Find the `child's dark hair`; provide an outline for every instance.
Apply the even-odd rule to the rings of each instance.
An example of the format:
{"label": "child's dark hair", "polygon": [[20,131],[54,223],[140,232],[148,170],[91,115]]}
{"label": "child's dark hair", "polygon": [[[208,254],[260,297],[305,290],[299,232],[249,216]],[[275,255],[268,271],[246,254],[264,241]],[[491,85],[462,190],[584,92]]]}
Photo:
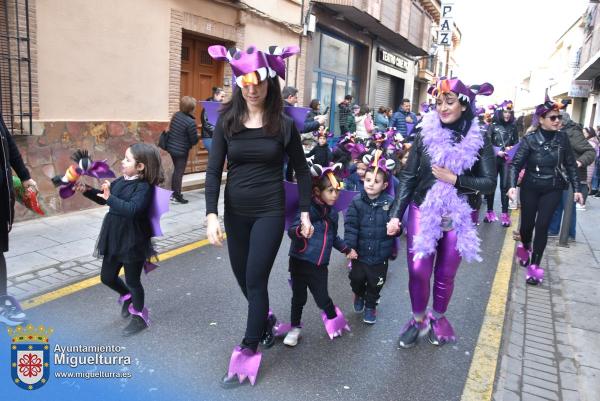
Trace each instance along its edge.
{"label": "child's dark hair", "polygon": [[136,163],[140,163],[144,164],[144,169],[139,173],[140,179],[147,181],[151,185],[158,185],[164,181],[164,173],[161,161],[160,152],[156,146],[144,143],[136,143],[131,145],[129,149]]}
{"label": "child's dark hair", "polygon": [[329,187],[333,185],[332,184],[328,176],[326,175],[322,175],[324,176],[313,178],[313,188],[318,188],[321,192],[325,190]]}
{"label": "child's dark hair", "polygon": [[[379,168],[377,171],[378,176],[380,173],[383,178],[383,182],[388,182],[389,180],[388,174],[386,172]],[[369,172],[373,172],[375,171],[375,167],[373,166],[369,166],[366,171],[365,174]]]}

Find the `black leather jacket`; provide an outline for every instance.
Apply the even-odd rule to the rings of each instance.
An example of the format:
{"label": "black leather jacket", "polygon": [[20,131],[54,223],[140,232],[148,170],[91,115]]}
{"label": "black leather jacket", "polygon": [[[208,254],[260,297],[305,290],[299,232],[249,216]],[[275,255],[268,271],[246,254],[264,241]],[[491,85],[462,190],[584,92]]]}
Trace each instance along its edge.
{"label": "black leather jacket", "polygon": [[507,147],[513,146],[519,142],[518,132],[515,123],[508,123],[498,122],[494,121],[489,127],[488,130],[491,141],[493,146],[500,147],[502,151]]}
{"label": "black leather jacket", "polygon": [[550,183],[558,176],[557,167],[563,166],[567,177],[573,188],[574,192],[579,192],[579,183],[576,163],[567,134],[563,131],[556,131],[555,135],[550,140],[546,140],[539,127],[538,129],[524,136],[516,153],[510,165],[509,176],[509,181],[511,188],[516,187],[519,172],[524,168],[526,169],[524,182],[546,181]]}
{"label": "black leather jacket", "polygon": [[[395,203],[390,216],[401,218],[410,202],[415,202],[418,206],[423,202],[430,188],[435,184],[436,180],[432,172],[430,157],[427,153],[420,132],[417,132],[406,166],[400,173],[400,182]],[[459,193],[474,199],[471,195],[492,193],[497,185],[496,177],[495,154],[488,135],[482,132],[484,139],[484,145],[479,152],[479,158],[471,169],[458,176],[455,186]]]}

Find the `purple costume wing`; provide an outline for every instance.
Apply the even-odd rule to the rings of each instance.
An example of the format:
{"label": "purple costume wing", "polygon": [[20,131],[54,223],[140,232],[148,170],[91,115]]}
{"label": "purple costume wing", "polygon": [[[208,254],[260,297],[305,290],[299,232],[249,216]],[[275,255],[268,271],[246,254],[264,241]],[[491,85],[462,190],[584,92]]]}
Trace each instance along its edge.
{"label": "purple costume wing", "polygon": [[91,176],[98,179],[105,178],[114,178],[115,174],[110,168],[110,166],[106,163],[106,159],[102,161],[97,161],[93,162],[91,167],[87,171],[83,171],[81,174]]}
{"label": "purple costume wing", "polygon": [[154,193],[152,202],[149,209],[149,215],[151,223],[152,231],[152,236],[155,237],[162,236],[163,234],[160,225],[160,220],[161,216],[169,210],[170,198],[173,192],[169,190],[164,189],[154,185],[153,189]]}
{"label": "purple costume wing", "polygon": [[[292,182],[284,181],[285,199],[285,230],[287,231],[294,221],[299,208],[299,193],[297,184]],[[335,211],[342,212],[344,216],[352,200],[359,192],[344,190],[340,190],[338,198],[334,207]]]}
{"label": "purple costume wing", "polygon": [[59,191],[59,195],[62,199],[66,199],[74,195],[75,193],[74,187],[75,183],[67,183],[69,184],[62,185],[60,186]]}
{"label": "purple costume wing", "polygon": [[409,135],[413,130],[415,126],[415,124],[413,123],[406,123],[406,127],[407,131],[406,134]]}
{"label": "purple costume wing", "polygon": [[498,152],[502,151],[501,150],[501,148],[496,146],[493,146],[495,156],[496,155],[498,155]]}
{"label": "purple costume wing", "polygon": [[310,110],[310,108],[302,107],[298,107],[284,106],[284,112],[293,119],[295,125],[299,132],[302,132],[304,127],[304,122],[308,113]]}
{"label": "purple costume wing", "polygon": [[209,123],[215,126],[220,113],[220,108],[223,104],[221,102],[207,101],[200,101],[200,102],[206,113],[206,117]]}
{"label": "purple costume wing", "polygon": [[299,208],[299,195],[298,188],[297,184],[289,181],[284,181],[285,201],[285,230],[287,231],[292,224],[295,218],[295,216]]}
{"label": "purple costume wing", "polygon": [[335,211],[341,212],[345,216],[348,208],[355,196],[360,193],[356,191],[344,190],[340,190],[338,198],[334,206]]}
{"label": "purple costume wing", "polygon": [[512,160],[519,148],[520,144],[520,142],[515,145],[509,150],[506,153],[509,161]]}

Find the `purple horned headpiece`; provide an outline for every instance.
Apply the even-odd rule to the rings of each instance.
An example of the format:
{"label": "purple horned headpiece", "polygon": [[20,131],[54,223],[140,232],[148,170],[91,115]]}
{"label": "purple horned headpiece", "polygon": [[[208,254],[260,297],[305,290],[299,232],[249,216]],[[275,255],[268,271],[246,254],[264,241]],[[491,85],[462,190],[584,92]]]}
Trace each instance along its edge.
{"label": "purple horned headpiece", "polygon": [[349,142],[344,145],[344,148],[349,152],[350,152],[352,159],[356,159],[360,157],[367,150],[364,144],[360,143]]}
{"label": "purple horned headpiece", "polygon": [[235,78],[236,84],[240,87],[254,84],[255,85],[269,77],[273,78],[278,76],[285,80],[285,64],[284,59],[289,57],[299,52],[298,46],[290,46],[284,47],[274,46],[270,46],[266,52],[260,51],[254,45],[250,45],[245,51],[235,48],[226,49],[223,45],[213,45],[208,48],[209,54],[213,59],[230,63]]}
{"label": "purple horned headpiece", "polygon": [[513,111],[513,102],[509,100],[504,100],[501,104],[497,105],[497,109],[504,111]]}
{"label": "purple horned headpiece", "polygon": [[391,159],[387,159],[383,156],[383,152],[377,148],[372,154],[368,154],[364,155],[362,160],[366,165],[370,167],[374,167],[374,173],[377,174],[377,172],[380,168],[384,173],[389,174],[395,167],[395,161]]}
{"label": "purple horned headpiece", "polygon": [[423,102],[422,104],[421,102],[421,109],[422,113],[427,113],[430,111],[435,109],[435,106],[436,105]]}
{"label": "purple horned headpiece", "polygon": [[482,107],[477,107],[475,110],[475,115],[477,116],[484,115],[485,113],[485,109]]}
{"label": "purple horned headpiece", "polygon": [[544,103],[537,106],[536,107],[534,115],[538,117],[538,119],[543,116],[550,111],[554,110],[558,111],[562,109],[567,105],[563,102],[559,103],[555,102],[549,98],[547,94],[546,94]]}
{"label": "purple horned headpiece", "polygon": [[334,133],[330,132],[329,132],[328,128],[324,127],[325,126],[320,126],[318,130],[313,132],[313,136],[318,139],[320,137],[330,138],[334,136]]}
{"label": "purple horned headpiece", "polygon": [[452,78],[440,77],[437,82],[428,89],[428,93],[434,97],[451,92],[455,93],[459,99],[469,103],[474,111],[475,107],[475,97],[478,95],[488,96],[492,94],[495,88],[491,84],[487,83],[476,85],[467,86],[459,78]]}
{"label": "purple horned headpiece", "polygon": [[318,180],[326,176],[331,183],[334,189],[343,189],[343,183],[336,178],[336,173],[340,173],[343,167],[342,163],[336,163],[326,167],[324,167],[318,164],[312,164],[310,167],[311,174],[314,180]]}
{"label": "purple horned headpiece", "polygon": [[388,139],[388,135],[386,133],[382,132],[375,132],[372,136],[372,140],[378,143],[380,143]]}

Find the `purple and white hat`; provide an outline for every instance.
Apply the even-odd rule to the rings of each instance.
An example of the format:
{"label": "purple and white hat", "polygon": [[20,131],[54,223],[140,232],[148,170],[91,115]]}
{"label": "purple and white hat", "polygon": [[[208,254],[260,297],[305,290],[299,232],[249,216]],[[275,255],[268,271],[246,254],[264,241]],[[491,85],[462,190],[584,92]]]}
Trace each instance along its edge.
{"label": "purple and white hat", "polygon": [[284,79],[286,70],[284,59],[300,52],[299,46],[289,46],[283,47],[275,46],[271,46],[264,52],[251,45],[244,51],[234,47],[227,50],[223,45],[213,45],[208,48],[209,55],[215,60],[228,62],[231,66],[234,76],[236,84],[240,87],[251,85],[255,85],[263,81],[268,77],[275,78],[273,77],[278,76]]}
{"label": "purple and white hat", "polygon": [[489,83],[484,83],[480,85],[475,85],[467,86],[459,78],[452,78],[440,77],[435,84],[429,87],[428,92],[431,95],[436,98],[441,95],[451,92],[455,93],[458,97],[460,99],[469,103],[474,111],[475,109],[475,99],[477,95],[489,96],[493,93],[494,87]]}

